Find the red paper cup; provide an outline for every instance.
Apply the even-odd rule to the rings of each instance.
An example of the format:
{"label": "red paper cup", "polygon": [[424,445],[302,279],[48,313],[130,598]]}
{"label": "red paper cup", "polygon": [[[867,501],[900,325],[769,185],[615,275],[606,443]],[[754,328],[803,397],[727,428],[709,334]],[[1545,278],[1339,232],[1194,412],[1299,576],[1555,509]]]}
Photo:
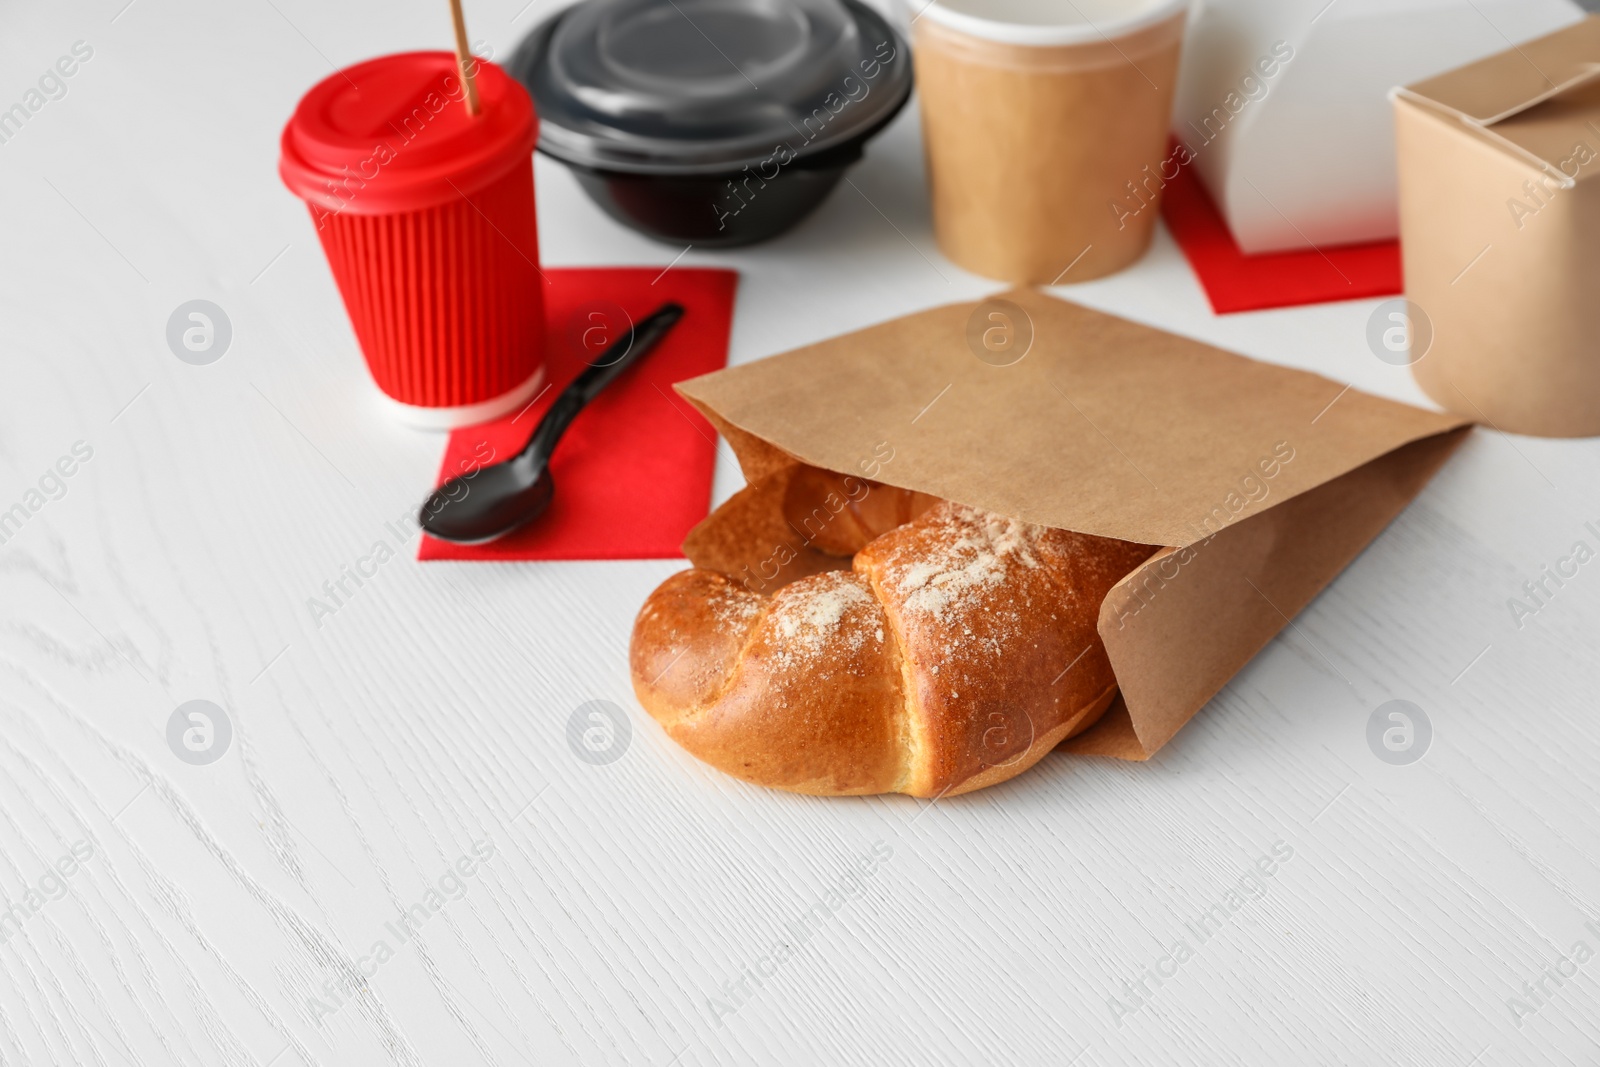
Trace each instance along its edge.
{"label": "red paper cup", "polygon": [[442,429],[494,419],[531,399],[542,380],[543,296],[539,270],[532,162],[538,124],[528,93],[498,66],[479,60],[474,72],[481,110],[469,115],[454,54],[446,52],[415,52],[372,59],[331,75],[304,95],[282,135],[280,173],[287,186],[307,204],[373,379],[403,419],[418,425]]}

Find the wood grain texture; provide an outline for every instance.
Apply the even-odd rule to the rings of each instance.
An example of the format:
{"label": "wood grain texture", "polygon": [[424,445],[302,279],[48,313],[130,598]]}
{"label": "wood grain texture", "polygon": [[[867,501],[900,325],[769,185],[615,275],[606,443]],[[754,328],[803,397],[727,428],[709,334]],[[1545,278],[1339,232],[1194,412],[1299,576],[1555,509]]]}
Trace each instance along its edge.
{"label": "wood grain texture", "polygon": [[[1600,1054],[1600,955],[1551,980],[1578,940],[1600,953],[1599,793],[1600,563],[1586,564],[1519,625],[1506,603],[1600,524],[1600,445],[1475,434],[1413,506],[1148,765],[1051,756],[1023,778],[965,798],[821,800],[752,788],[705,768],[665,738],[631,700],[625,647],[634,611],[675,564],[419,565],[389,525],[416,505],[443,441],[390,424],[379,411],[306,214],[275,177],[278,130],[301,92],[336,63],[449,41],[441,9],[283,0],[239,5],[121,1],[11,7],[0,40],[8,106],[80,40],[94,51],[0,148],[7,225],[0,288],[0,512],[20,501],[79,440],[94,452],[0,548],[0,909],[0,998],[0,1064],[134,1065],[1230,1063],[1589,1064]],[[732,358],[756,358],[915,309],[997,290],[935,254],[912,108],[811,221],[768,247],[681,259],[743,271]],[[1406,372],[1373,359],[1362,340],[1372,301],[1215,319],[1171,242],[1161,233],[1150,256],[1126,274],[1061,291],[1075,300],[1401,399],[1420,399]],[[608,223],[560,168],[538,160],[542,243],[547,262],[661,264],[676,254]],[[174,307],[198,297],[224,307],[235,336],[221,361],[199,368],[173,358],[163,334]],[[164,736],[173,709],[195,697],[222,705],[235,728],[231,749],[209,767],[179,761]],[[1435,735],[1422,762],[1388,766],[1367,748],[1367,717],[1396,697],[1425,708]],[[625,709],[632,740],[614,763],[583,762],[568,744],[568,718],[593,699]],[[314,620],[306,600],[382,539],[398,551],[331,616]],[[472,30],[501,56],[547,9],[515,0],[473,6]],[[434,891],[443,902],[402,939],[390,926]],[[50,874],[77,844],[90,852],[69,877]],[[477,844],[492,854],[439,890]],[[1507,1002],[1544,983],[1520,1020]],[[739,484],[724,453],[717,496]]]}

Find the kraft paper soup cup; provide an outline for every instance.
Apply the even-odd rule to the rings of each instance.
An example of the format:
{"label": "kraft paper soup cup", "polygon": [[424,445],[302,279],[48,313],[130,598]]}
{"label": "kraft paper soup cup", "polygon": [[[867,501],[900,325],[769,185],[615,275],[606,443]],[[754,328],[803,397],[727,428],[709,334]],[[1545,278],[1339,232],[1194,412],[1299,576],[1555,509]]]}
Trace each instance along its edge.
{"label": "kraft paper soup cup", "polygon": [[1044,284],[1085,280],[1114,272],[1137,260],[1148,247],[1159,209],[1159,165],[1165,151],[1188,0],[935,0],[913,16],[913,41],[936,238],[946,256],[973,273],[1017,283]]}

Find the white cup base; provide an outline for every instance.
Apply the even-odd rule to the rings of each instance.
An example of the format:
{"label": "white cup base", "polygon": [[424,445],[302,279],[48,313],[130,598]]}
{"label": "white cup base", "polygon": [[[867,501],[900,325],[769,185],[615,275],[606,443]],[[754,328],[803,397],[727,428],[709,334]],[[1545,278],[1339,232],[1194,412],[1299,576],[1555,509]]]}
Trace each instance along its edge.
{"label": "white cup base", "polygon": [[436,431],[448,430],[493,420],[516,409],[534,397],[545,378],[545,368],[542,364],[526,381],[509,391],[491,399],[471,404],[452,407],[433,407],[407,404],[378,391],[380,403],[391,416],[415,428]]}

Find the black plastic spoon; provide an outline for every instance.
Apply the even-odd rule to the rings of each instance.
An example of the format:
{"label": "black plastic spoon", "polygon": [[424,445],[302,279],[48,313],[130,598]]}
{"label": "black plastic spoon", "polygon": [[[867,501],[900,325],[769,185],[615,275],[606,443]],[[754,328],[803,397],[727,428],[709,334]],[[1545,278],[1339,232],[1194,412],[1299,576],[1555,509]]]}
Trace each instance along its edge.
{"label": "black plastic spoon", "polygon": [[427,497],[418,516],[422,527],[431,536],[456,543],[479,543],[493,540],[545,513],[554,497],[554,484],[547,465],[558,441],[580,411],[607,386],[646,355],[685,313],[683,307],[669,302],[639,322],[603,352],[561,392],[533,432],[525,448],[513,458],[449,480]]}

